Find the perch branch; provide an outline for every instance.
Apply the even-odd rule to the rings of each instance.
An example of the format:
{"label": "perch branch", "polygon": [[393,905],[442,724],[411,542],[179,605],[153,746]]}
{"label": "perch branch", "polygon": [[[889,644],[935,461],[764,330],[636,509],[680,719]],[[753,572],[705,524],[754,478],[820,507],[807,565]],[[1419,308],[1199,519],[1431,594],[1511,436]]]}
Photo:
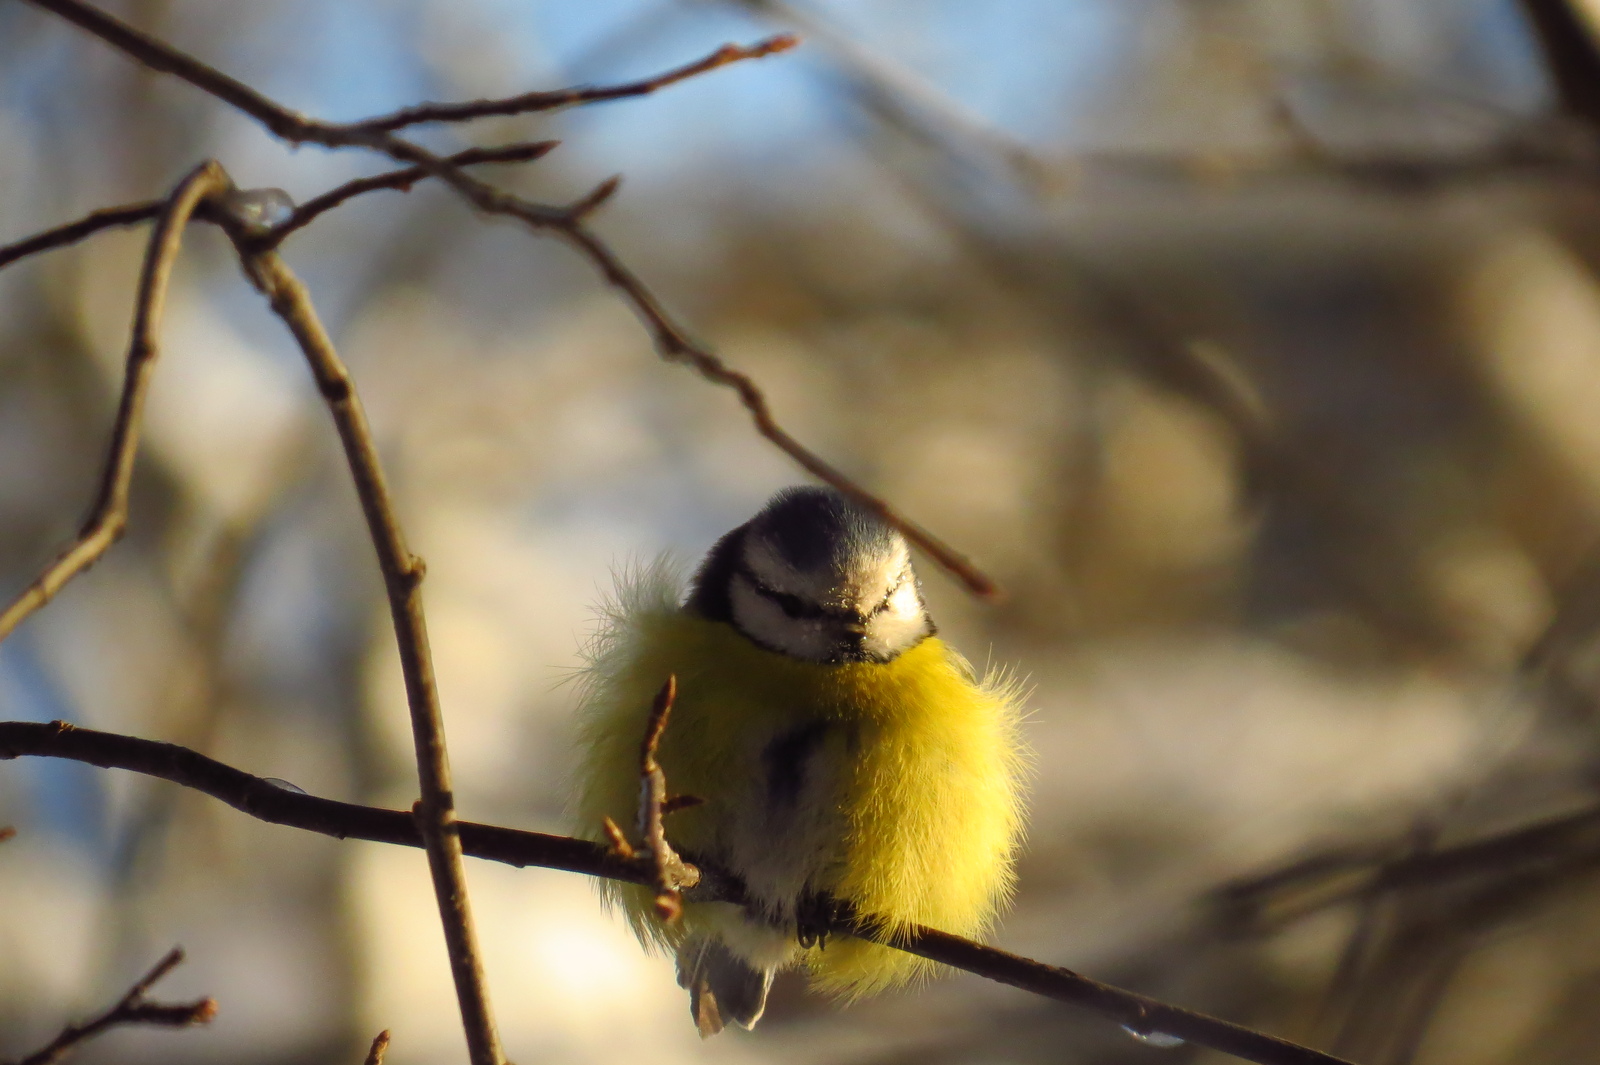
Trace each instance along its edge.
{"label": "perch branch", "polygon": [[209,998],[182,1004],[151,1002],[145,996],[154,985],[185,959],[182,949],[175,947],[134,985],[116,1004],[99,1016],[80,1025],[68,1025],[48,1045],[18,1061],[15,1065],[54,1065],[78,1045],[113,1027],[137,1024],[170,1027],[185,1027],[209,1022],[217,1012],[217,1002]]}
{"label": "perch branch", "polygon": [[367,128],[363,123],[339,124],[313,119],[286,108],[239,81],[79,0],[28,0],[35,5],[65,18],[153,69],[179,77],[256,119],[275,135],[291,143],[315,143],[331,148],[360,147],[382,153],[399,162],[421,167],[450,186],[482,212],[516,218],[535,231],[553,233],[585,255],[608,282],[618,289],[650,332],[658,352],[665,360],[687,364],[709,382],[734,390],[761,435],[808,472],[872,509],[978,596],[993,599],[1000,593],[996,584],[956,550],[911,521],[798,442],[775,422],[766,398],[749,377],[728,367],[718,356],[691,340],[651,291],[584,222],[582,200],[569,208],[530,202],[474,178],[447,160],[385,130]]}
{"label": "perch branch", "polygon": [[145,398],[158,352],[158,337],[168,284],[187,222],[206,198],[226,191],[230,183],[218,165],[208,162],[188,173],[165,202],[149,240],[140,275],[124,382],[107,455],[94,504],[77,540],[0,614],[0,640],[4,640],[27,616],[47,603],[66,583],[93,564],[122,536],[127,524],[129,494]]}
{"label": "perch branch", "polygon": [[405,682],[421,795],[414,811],[428,858],[472,1065],[500,1065],[504,1060],[492,1015],[467,892],[442,716],[420,594],[425,565],[408,550],[364,410],[350,377],[315,312],[307,291],[274,250],[254,250],[236,230],[231,230],[245,271],[298,342],[336,425],[383,576]]}
{"label": "perch branch", "polygon": [[[417,825],[407,813],[327,800],[284,788],[180,746],[80,728],[62,723],[4,722],[0,724],[0,759],[28,756],[57,757],[159,777],[208,794],[257,819],[327,835],[416,847],[423,843]],[[1350,1065],[1338,1058],[1233,1024],[1103,984],[1066,969],[1034,961],[935,930],[913,926],[884,944],[1032,993],[1085,1008],[1141,1033],[1162,1032],[1263,1065]],[[650,886],[655,873],[649,859],[623,859],[603,843],[461,821],[459,834],[465,854],[519,867],[538,866]],[[687,856],[708,875],[691,894],[691,901],[745,901],[738,880],[693,855]],[[833,930],[840,933],[874,937],[870,918],[856,918]]]}

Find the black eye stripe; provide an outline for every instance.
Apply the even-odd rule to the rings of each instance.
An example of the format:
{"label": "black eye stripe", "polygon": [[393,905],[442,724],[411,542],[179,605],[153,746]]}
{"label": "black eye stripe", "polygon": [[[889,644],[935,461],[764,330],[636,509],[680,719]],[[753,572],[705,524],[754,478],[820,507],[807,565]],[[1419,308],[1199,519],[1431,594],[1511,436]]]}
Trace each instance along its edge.
{"label": "black eye stripe", "polygon": [[759,579],[748,567],[741,567],[740,573],[751,585],[758,594],[778,605],[786,615],[792,618],[818,619],[829,616],[829,612],[817,605],[809,602],[800,597],[772,588]]}
{"label": "black eye stripe", "polygon": [[893,599],[904,587],[908,578],[903,575],[899,581],[888,591],[881,602],[876,606],[872,612],[874,616],[886,612],[889,608]]}

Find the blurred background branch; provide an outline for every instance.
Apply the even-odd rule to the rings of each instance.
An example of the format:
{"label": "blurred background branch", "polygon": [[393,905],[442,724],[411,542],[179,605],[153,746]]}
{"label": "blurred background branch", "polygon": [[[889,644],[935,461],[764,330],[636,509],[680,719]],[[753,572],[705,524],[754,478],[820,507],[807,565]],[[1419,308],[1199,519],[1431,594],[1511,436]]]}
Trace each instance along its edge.
{"label": "blurred background branch", "polygon": [[185,958],[181,948],[174,948],[139,980],[110,1008],[98,1016],[81,1024],[68,1025],[45,1046],[19,1060],[16,1065],[53,1065],[64,1058],[78,1045],[112,1028],[127,1025],[148,1025],[162,1027],[185,1027],[208,1023],[217,1013],[217,1002],[208,998],[185,1004],[154,1003],[146,998],[148,992]]}

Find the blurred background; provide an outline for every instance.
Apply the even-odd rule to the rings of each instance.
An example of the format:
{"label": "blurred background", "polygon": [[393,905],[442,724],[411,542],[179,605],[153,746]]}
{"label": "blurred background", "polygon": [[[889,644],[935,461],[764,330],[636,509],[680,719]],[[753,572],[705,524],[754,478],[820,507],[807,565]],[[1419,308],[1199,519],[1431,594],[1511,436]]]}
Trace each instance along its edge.
{"label": "blurred background", "polygon": [[[795,435],[966,552],[1010,591],[1001,606],[979,604],[924,560],[934,615],[958,647],[1029,677],[1038,765],[1020,898],[995,938],[1003,947],[1378,1065],[1588,1062],[1600,1041],[1600,312],[1599,79],[1582,9],[1561,0],[762,0],[137,0],[107,6],[296,109],[349,120],[427,99],[457,99],[648,75],[735,42],[798,28],[806,45],[626,103],[418,132],[438,149],[556,136],[564,146],[540,163],[480,171],[531,198],[565,202],[614,172],[626,181],[596,225],[703,340],[761,383]],[[285,245],[357,378],[419,554],[462,817],[562,831],[578,652],[616,569],[666,550],[688,563],[800,472],[755,436],[733,397],[656,358],[633,316],[578,257],[426,186],[364,196]],[[175,742],[326,797],[404,808],[416,797],[406,712],[381,586],[330,424],[293,349],[214,231],[190,235],[172,296],[126,540],[0,648],[0,718],[74,723]],[[0,939],[0,1057],[23,1053],[113,1000],[174,942],[190,954],[159,997],[216,996],[222,1012],[205,1030],[115,1032],[79,1052],[83,1062],[355,1063],[378,1028],[392,1028],[391,1065],[466,1060],[422,854],[275,828],[167,784],[45,759],[0,763]],[[667,960],[644,956],[583,877],[475,863],[468,870],[506,1052],[517,1062],[1125,1063],[1223,1061],[1217,1054],[1145,1046],[1098,1018],[963,975],[842,1009],[785,980],[759,1030],[700,1044]],[[23,3],[0,4],[0,243],[117,203],[158,197],[203,156],[300,201],[384,164],[360,153],[286,149],[238,114]],[[122,231],[21,263],[0,275],[0,596],[11,597],[71,538],[90,501],[119,381],[143,231]]]}

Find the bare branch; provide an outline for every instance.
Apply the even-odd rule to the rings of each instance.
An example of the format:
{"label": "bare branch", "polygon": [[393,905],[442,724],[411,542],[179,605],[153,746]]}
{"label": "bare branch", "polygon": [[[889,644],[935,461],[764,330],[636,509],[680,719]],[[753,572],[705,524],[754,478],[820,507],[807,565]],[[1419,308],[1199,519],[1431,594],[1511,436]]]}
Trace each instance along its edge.
{"label": "bare branch", "polygon": [[364,1065],[382,1065],[391,1038],[390,1031],[386,1029],[377,1034],[373,1040],[367,1055],[364,1061]]}
{"label": "bare branch", "polygon": [[556,234],[587,256],[606,280],[623,294],[650,332],[661,357],[689,365],[708,381],[735,390],[761,435],[813,475],[871,508],[981,598],[997,598],[999,587],[958,552],[892,509],[889,505],[800,444],[775,422],[766,398],[749,377],[729,368],[718,356],[690,340],[644,283],[625,266],[601,239],[585,227],[572,208],[530,202],[475,179],[445,159],[391,133],[355,124],[335,124],[309,118],[279,105],[248,86],[79,0],[29,0],[93,33],[153,69],[174,74],[262,122],[272,133],[292,143],[318,143],[330,148],[363,147],[426,170],[448,184],[482,212],[516,218],[534,230]]}
{"label": "bare branch", "polygon": [[159,348],[157,341],[168,285],[186,224],[207,197],[226,192],[230,183],[221,168],[211,161],[196,168],[181,181],[164,204],[149,241],[140,276],[123,388],[106,460],[94,504],[76,542],[52,563],[0,615],[0,640],[4,640],[26,617],[49,601],[67,582],[97,561],[126,530],[128,495],[136,454],[144,400]]}
{"label": "bare branch", "polygon": [[186,1027],[209,1022],[217,1013],[217,1003],[209,997],[185,1004],[151,1003],[145,997],[152,986],[184,960],[182,948],[175,947],[134,985],[115,1005],[99,1016],[81,1025],[68,1025],[48,1045],[18,1061],[15,1065],[54,1065],[79,1044],[113,1027],[137,1024],[171,1027]]}
{"label": "bare branch", "polygon": [[736,62],[761,58],[790,50],[800,42],[793,34],[781,34],[747,46],[725,44],[704,58],[655,76],[614,86],[570,88],[552,91],[537,91],[503,99],[486,99],[454,104],[426,103],[355,123],[360,128],[377,132],[391,132],[417,124],[439,122],[461,122],[489,116],[508,116],[533,112],[547,112],[579,105],[638,97]]}
{"label": "bare branch", "polygon": [[274,251],[253,249],[235,229],[234,234],[244,270],[297,340],[337,427],[384,580],[407,692],[421,795],[414,811],[427,853],[470,1054],[473,1065],[500,1065],[504,1060],[492,1015],[468,897],[439,697],[432,664],[420,590],[424,572],[422,560],[408,551],[364,410],[347,371],[316,314],[305,287]]}
{"label": "bare branch", "polygon": [[[423,845],[418,826],[408,814],[319,798],[283,788],[179,746],[74,727],[63,723],[0,722],[0,759],[28,756],[57,757],[154,776],[206,793],[258,819],[328,835],[416,847]],[[1042,996],[1080,1006],[1143,1034],[1162,1032],[1263,1065],[1350,1065],[1338,1058],[1239,1026],[1094,981],[1064,968],[1048,965],[925,927],[912,926],[893,939],[883,937],[869,916],[843,916],[832,932],[857,935]],[[648,858],[624,859],[602,843],[461,821],[458,826],[463,850],[468,855],[520,867],[537,866],[651,886],[655,872]],[[707,876],[688,894],[691,900],[745,903],[740,880],[697,855],[687,855]]]}
{"label": "bare branch", "polygon": [[158,200],[100,209],[76,221],[51,229],[0,248],[0,269],[28,256],[74,243],[107,228],[138,224],[158,217],[167,202]]}
{"label": "bare branch", "polygon": [[[382,189],[408,191],[416,182],[433,176],[426,167],[412,166],[365,178],[356,179],[309,200],[297,207],[289,217],[261,236],[250,241],[252,247],[264,250],[275,248],[296,231],[304,228],[324,213],[361,194]],[[527,162],[539,159],[558,146],[559,142],[552,140],[508,145],[496,148],[472,148],[447,157],[450,163],[460,166],[488,163],[506,163]],[[0,257],[0,267],[5,261]]]}
{"label": "bare branch", "polygon": [[[249,238],[252,248],[275,248],[288,237],[328,211],[363,193],[386,189],[408,191],[418,181],[433,176],[425,167],[413,166],[365,178],[356,179],[298,205],[286,219]],[[150,201],[96,210],[83,218],[51,229],[0,248],[0,270],[28,256],[75,243],[108,228],[139,224],[158,217],[166,201]],[[540,141],[489,148],[472,148],[447,157],[448,162],[460,166],[493,163],[514,163],[538,160],[559,145],[559,141]],[[194,212],[193,218],[216,223],[221,219],[204,201]]]}
{"label": "bare branch", "polygon": [[1559,103],[1564,110],[1583,120],[1594,130],[1600,130],[1600,48],[1579,4],[1569,0],[1519,0],[1554,83]]}

